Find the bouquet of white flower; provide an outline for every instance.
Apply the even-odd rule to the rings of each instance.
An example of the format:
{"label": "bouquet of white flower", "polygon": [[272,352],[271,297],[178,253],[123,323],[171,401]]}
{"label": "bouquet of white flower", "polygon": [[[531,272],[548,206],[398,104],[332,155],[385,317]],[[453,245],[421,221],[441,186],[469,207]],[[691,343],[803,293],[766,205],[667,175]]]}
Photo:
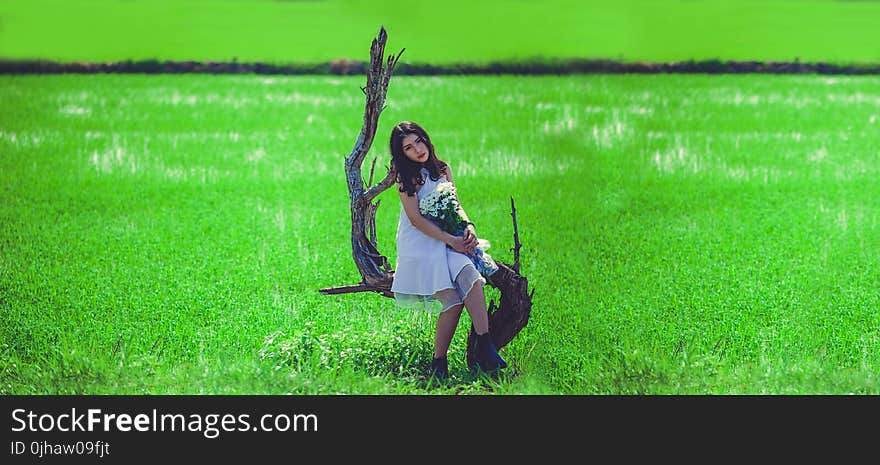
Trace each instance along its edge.
{"label": "bouquet of white flower", "polygon": [[[458,236],[462,236],[468,224],[459,214],[458,209],[459,205],[454,186],[451,182],[445,181],[439,183],[436,190],[423,198],[419,201],[419,209],[421,214],[435,223],[445,232]],[[478,272],[487,278],[497,271],[498,267],[493,258],[484,251],[490,247],[488,240],[478,239],[478,244],[473,250],[474,254],[470,257]]]}

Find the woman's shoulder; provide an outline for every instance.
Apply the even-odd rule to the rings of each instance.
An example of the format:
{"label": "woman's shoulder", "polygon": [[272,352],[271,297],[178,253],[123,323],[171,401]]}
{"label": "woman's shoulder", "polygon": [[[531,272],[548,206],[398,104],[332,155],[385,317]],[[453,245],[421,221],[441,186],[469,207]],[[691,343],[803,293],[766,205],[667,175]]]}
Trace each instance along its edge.
{"label": "woman's shoulder", "polygon": [[440,167],[440,175],[446,178],[446,180],[452,182],[452,172],[450,164],[447,162],[443,165],[445,166]]}

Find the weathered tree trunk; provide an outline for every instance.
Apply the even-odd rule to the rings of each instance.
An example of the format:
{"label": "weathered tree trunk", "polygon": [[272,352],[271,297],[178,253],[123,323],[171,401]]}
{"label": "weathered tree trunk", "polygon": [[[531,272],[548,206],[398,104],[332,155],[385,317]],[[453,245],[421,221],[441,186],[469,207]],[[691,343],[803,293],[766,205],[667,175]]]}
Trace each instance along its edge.
{"label": "weathered tree trunk", "polygon": [[[395,183],[397,173],[391,165],[387,174],[380,182],[372,186],[375,167],[375,158],[371,168],[369,180],[365,185],[361,172],[361,167],[374,139],[379,117],[383,109],[391,74],[403,51],[396,56],[390,55],[387,59],[387,65],[383,68],[383,57],[387,36],[384,26],[372,43],[370,68],[367,73],[367,84],[362,90],[366,97],[363,126],[352,151],[345,161],[345,170],[350,199],[352,256],[362,279],[360,284],[320,289],[321,293],[328,295],[361,292],[375,292],[392,298],[391,286],[394,272],[387,259],[377,248],[375,217],[380,201],[372,202],[376,197]],[[514,203],[512,198],[511,203],[514,231],[514,263],[511,267],[498,261],[499,269],[491,278],[488,283],[501,291],[501,303],[497,309],[492,301],[489,308],[489,324],[492,337],[498,349],[510,342],[527,323],[530,315],[533,291],[529,294],[527,279],[519,275],[519,252],[520,248]],[[473,364],[475,333],[472,327],[468,340],[467,358],[469,366]]]}
{"label": "weathered tree trunk", "polygon": [[383,109],[391,74],[403,50],[396,57],[392,55],[387,58],[387,66],[383,67],[383,57],[387,36],[384,26],[371,44],[371,64],[367,74],[367,84],[362,90],[366,97],[363,126],[353,149],[345,161],[345,170],[350,199],[352,256],[362,278],[360,285],[321,289],[321,293],[332,294],[351,292],[374,291],[391,297],[390,289],[393,276],[393,271],[386,257],[378,251],[375,230],[375,216],[379,202],[373,203],[373,199],[395,182],[396,172],[391,166],[384,179],[374,186],[366,188],[372,184],[375,159],[370,175],[369,183],[365,186],[361,171],[361,167],[374,139],[379,117]]}

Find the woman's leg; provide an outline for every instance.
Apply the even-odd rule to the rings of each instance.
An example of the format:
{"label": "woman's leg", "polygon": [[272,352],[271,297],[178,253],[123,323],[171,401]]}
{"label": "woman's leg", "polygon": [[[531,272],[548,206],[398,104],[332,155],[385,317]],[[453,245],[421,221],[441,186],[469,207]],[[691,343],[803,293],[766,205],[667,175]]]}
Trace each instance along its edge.
{"label": "woman's leg", "polygon": [[506,367],[507,363],[497,351],[489,331],[485,292],[483,282],[476,281],[464,301],[465,307],[468,311],[477,334],[477,341],[475,347],[477,365],[485,371],[493,371],[497,369]]}
{"label": "woman's leg", "polygon": [[438,316],[434,346],[434,359],[445,358],[459,321],[462,311],[462,305],[459,304],[442,313]]}
{"label": "woman's leg", "polygon": [[484,334],[488,332],[488,317],[484,287],[482,282],[476,281],[464,300],[464,305],[472,321],[475,330],[478,335]]}

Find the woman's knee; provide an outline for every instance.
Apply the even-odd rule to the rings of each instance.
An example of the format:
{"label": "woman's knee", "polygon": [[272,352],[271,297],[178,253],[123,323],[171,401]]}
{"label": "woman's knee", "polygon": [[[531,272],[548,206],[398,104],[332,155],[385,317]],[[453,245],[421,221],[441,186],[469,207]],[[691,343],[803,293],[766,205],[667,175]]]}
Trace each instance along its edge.
{"label": "woman's knee", "polygon": [[450,317],[453,317],[460,316],[464,307],[464,303],[459,303],[442,312],[442,314],[447,315]]}
{"label": "woman's knee", "polygon": [[484,296],[484,282],[481,280],[476,280],[472,285],[470,289],[465,296],[464,300],[468,300],[476,296]]}

